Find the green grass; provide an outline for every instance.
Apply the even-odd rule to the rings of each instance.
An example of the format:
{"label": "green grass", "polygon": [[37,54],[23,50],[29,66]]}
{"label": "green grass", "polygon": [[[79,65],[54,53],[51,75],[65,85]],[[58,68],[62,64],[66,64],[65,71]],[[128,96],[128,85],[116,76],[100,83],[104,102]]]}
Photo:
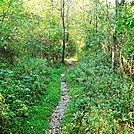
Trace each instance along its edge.
{"label": "green grass", "polygon": [[0,121],[3,125],[0,125],[0,130],[2,130],[2,133],[5,134],[13,133],[14,134],[43,134],[48,127],[49,124],[48,124],[50,116],[57,104],[60,99],[61,92],[60,85],[60,75],[64,72],[66,68],[64,65],[60,64],[48,65],[48,64],[45,59],[31,58],[29,59],[24,59],[19,62],[18,63],[13,69],[5,68],[0,69],[0,107],[1,105],[0,114]]}
{"label": "green grass", "polygon": [[48,127],[48,121],[50,117],[53,110],[57,104],[60,98],[61,91],[60,88],[60,74],[64,72],[65,68],[66,67],[62,66],[58,68],[53,68],[53,69],[50,76],[50,81],[47,88],[44,96],[42,96],[41,102],[38,103],[29,110],[31,111],[29,117],[25,119],[25,124],[22,126],[24,131],[23,133],[26,134],[43,134]]}
{"label": "green grass", "polygon": [[76,68],[75,67],[71,69],[66,75],[66,79],[68,86],[69,90],[69,94],[71,97],[71,101],[69,101],[69,104],[65,112],[64,117],[62,121],[62,133],[65,134],[63,133],[67,134],[71,134],[72,127],[73,123],[74,114],[77,110],[75,107],[75,97],[76,99],[78,94],[82,94],[82,91],[80,87],[77,83],[74,83],[73,76],[72,78],[74,72]]}

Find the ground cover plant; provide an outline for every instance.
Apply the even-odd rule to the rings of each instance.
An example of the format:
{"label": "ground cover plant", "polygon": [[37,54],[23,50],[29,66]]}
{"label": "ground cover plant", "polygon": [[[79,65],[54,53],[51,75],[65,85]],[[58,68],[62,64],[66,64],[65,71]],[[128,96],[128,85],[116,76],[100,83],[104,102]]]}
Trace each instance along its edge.
{"label": "ground cover plant", "polygon": [[134,85],[133,81],[126,76],[126,78],[123,78],[119,70],[114,71],[110,68],[109,63],[110,60],[107,59],[104,53],[97,51],[89,51],[86,56],[80,59],[78,64],[67,76],[67,81],[69,84],[70,95],[72,96],[69,106],[65,114],[65,118],[63,120],[63,133],[76,134],[80,133],[81,134],[104,133],[108,134],[117,133],[122,134],[133,133],[134,131],[133,120],[134,122],[134,113],[133,109],[134,105],[134,93],[133,89]]}
{"label": "ground cover plant", "polygon": [[[29,133],[28,130],[30,125],[30,134],[32,130],[33,127],[33,132],[35,131],[35,133],[39,131],[39,130],[38,129],[40,125],[36,123],[41,121],[42,119],[42,124],[43,124],[42,128],[40,131],[43,131],[48,125],[48,119],[52,111],[52,110],[57,103],[60,97],[60,84],[59,80],[60,74],[64,69],[64,67],[60,68],[56,68],[53,70],[51,69],[53,68],[48,66],[46,60],[44,59],[31,58],[31,59],[18,62],[18,65],[13,69],[6,69],[3,67],[0,71],[0,92],[1,116],[0,118],[2,126],[0,127],[1,133],[24,133]],[[37,125],[36,132],[33,125]],[[54,76],[56,77],[52,77],[52,75]],[[33,116],[33,120],[31,119]],[[42,117],[39,116],[42,115]]]}
{"label": "ground cover plant", "polygon": [[90,133],[122,133],[133,133],[134,117],[133,101],[134,93],[133,89],[134,71],[134,8],[134,2],[131,0],[44,0],[0,0],[0,133],[7,134],[22,134],[20,133],[30,134],[44,133],[48,127],[48,120],[50,117],[52,110],[56,105],[60,97],[60,74],[64,72],[65,66],[61,63],[66,63],[67,60],[70,66],[75,59],[79,58],[77,66],[68,73],[67,80],[70,90],[70,94],[72,97],[63,122],[63,133]]}
{"label": "ground cover plant", "polygon": [[56,64],[58,65],[54,65],[51,70],[50,75],[48,76],[50,80],[49,81],[47,85],[46,91],[44,95],[41,97],[41,101],[40,101],[32,107],[30,107],[31,112],[32,111],[29,115],[28,120],[26,117],[25,121],[25,124],[23,125],[24,131],[23,129],[23,133],[30,134],[40,134],[45,133],[49,125],[48,122],[52,113],[53,110],[56,106],[57,105],[60,98],[61,93],[60,86],[60,74],[63,73],[66,67],[60,64]]}

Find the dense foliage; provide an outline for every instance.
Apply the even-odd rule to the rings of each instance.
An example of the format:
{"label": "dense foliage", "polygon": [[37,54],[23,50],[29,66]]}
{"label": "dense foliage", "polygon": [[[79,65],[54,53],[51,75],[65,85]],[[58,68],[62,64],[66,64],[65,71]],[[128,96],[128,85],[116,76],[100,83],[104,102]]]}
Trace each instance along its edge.
{"label": "dense foliage", "polygon": [[17,67],[11,70],[7,69],[4,69],[4,68],[0,70],[0,89],[2,96],[2,115],[1,119],[2,123],[2,132],[5,133],[11,132],[14,133],[18,130],[18,128],[20,129],[23,122],[22,119],[28,116],[29,112],[29,106],[31,106],[41,99],[41,96],[46,93],[47,84],[49,80],[48,75],[50,74],[50,70],[46,65],[46,61],[43,59],[30,59],[30,60],[23,62],[18,63]]}
{"label": "dense foliage", "polygon": [[[64,67],[60,68],[52,65],[51,63],[61,61],[61,49],[62,31],[61,27],[56,20],[50,20],[41,16],[42,15],[38,14],[30,8],[31,4],[27,1],[19,0],[1,0],[0,3],[0,133],[31,133],[35,133],[39,132],[38,127],[41,134],[48,126],[48,120],[52,111],[52,110],[57,103],[59,99],[60,95],[60,84],[59,77]],[[39,113],[37,109],[41,109],[39,110],[46,113],[45,114]],[[40,121],[42,121],[42,125],[39,127]],[[51,100],[53,105],[49,105]],[[37,124],[37,120],[39,121]],[[42,105],[42,107],[39,106]]]}
{"label": "dense foliage", "polygon": [[126,133],[133,133],[134,118],[134,113],[133,109],[134,103],[134,93],[133,89],[134,85],[133,81],[134,77],[134,72],[133,51],[134,49],[133,44],[134,40],[133,39],[134,35],[133,33],[134,29],[133,12],[133,3],[127,3],[123,4],[116,1],[116,7],[111,6],[106,0],[105,4],[98,1],[94,1],[93,8],[87,10],[89,16],[83,22],[85,33],[85,44],[83,48],[83,54],[79,60],[77,65],[67,77],[68,82],[69,84],[70,94],[72,97],[68,108],[62,123],[63,123],[63,133],[77,134],[98,133],[117,133],[121,134]]}
{"label": "dense foliage", "polygon": [[[134,2],[127,2],[123,0],[119,1],[115,0],[116,6],[107,2],[111,0],[44,0],[0,0],[0,125],[0,133],[6,134],[11,133],[22,133],[31,134],[44,133],[48,126],[48,120],[51,114],[52,110],[56,105],[60,97],[60,83],[59,78],[65,67],[61,64],[59,62],[67,60],[70,58],[79,58],[78,64],[67,77],[72,98],[67,111],[66,117],[63,121],[63,133],[133,133],[134,118],[133,103],[134,94],[133,90],[134,84],[133,82],[134,78],[134,27]],[[65,53],[63,55],[63,48],[65,49]]]}
{"label": "dense foliage", "polygon": [[[32,133],[36,133],[39,132],[37,125],[37,120],[42,121],[43,126],[41,126],[40,132],[43,132],[48,126],[48,119],[51,113],[53,108],[57,103],[59,99],[60,95],[60,73],[62,73],[64,69],[64,67],[60,68],[62,69],[56,67],[56,65],[54,70],[52,70],[53,67],[48,67],[48,66],[45,59],[38,59],[32,58],[34,59],[26,59],[19,62],[15,68],[11,70],[3,68],[0,71],[0,104],[1,108],[0,110],[1,114],[0,118],[2,126],[0,128],[2,133],[25,133],[25,130],[27,133],[31,133],[31,128],[32,126]],[[40,109],[40,111],[45,112],[44,115],[37,110]],[[53,103],[50,105],[51,101]],[[41,117],[42,114],[42,119]]]}
{"label": "dense foliage", "polygon": [[[19,55],[19,57],[26,55],[34,57],[42,57],[46,58],[48,62],[56,62],[61,61],[62,53],[62,46],[63,32],[60,15],[60,11],[58,9],[60,5],[55,2],[52,3],[48,0],[47,4],[43,0],[38,1],[34,1],[12,0],[4,0],[0,1],[0,54],[0,58],[1,62],[8,62],[12,64],[16,59]],[[73,55],[76,50],[76,42],[74,41],[74,37],[70,36],[68,30],[68,39],[66,47],[66,51],[65,55],[68,56]],[[55,12],[50,8],[53,8],[57,11]],[[71,47],[73,51],[71,53],[70,51]],[[42,5],[36,3],[41,2]],[[44,6],[45,8],[42,7]],[[39,10],[40,12],[37,11]]]}
{"label": "dense foliage", "polygon": [[63,133],[78,134],[78,133],[82,134],[93,133],[133,133],[133,115],[134,117],[133,108],[133,102],[134,92],[133,90],[134,84],[131,79],[127,78],[123,78],[119,70],[113,71],[109,65],[110,61],[105,55],[105,54],[99,51],[89,51],[79,62],[77,66],[67,75],[67,81],[69,84],[70,94],[72,97],[67,111],[63,120]]}

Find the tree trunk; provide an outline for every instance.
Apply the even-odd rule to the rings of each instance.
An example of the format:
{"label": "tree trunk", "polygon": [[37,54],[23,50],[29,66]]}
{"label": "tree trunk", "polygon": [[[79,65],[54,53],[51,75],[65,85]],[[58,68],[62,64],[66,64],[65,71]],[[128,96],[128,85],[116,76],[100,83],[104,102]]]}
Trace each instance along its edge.
{"label": "tree trunk", "polygon": [[124,74],[124,68],[123,63],[122,54],[123,53],[119,52],[119,60],[121,72]]}
{"label": "tree trunk", "polygon": [[95,22],[96,32],[97,34],[98,28],[98,18],[97,13],[98,9],[97,5],[98,7],[98,0],[96,1],[95,10],[96,14],[95,15]]}
{"label": "tree trunk", "polygon": [[112,67],[114,70],[116,63],[115,59],[116,55],[116,45],[117,39],[116,41],[116,36],[112,37],[115,39],[113,39],[112,52]]}
{"label": "tree trunk", "polygon": [[[113,40],[112,53],[112,68],[114,69],[116,65],[116,51],[117,41],[117,37],[116,32],[117,34],[116,28],[113,36]],[[115,6],[116,4],[115,9],[116,16],[115,21],[117,19],[118,15],[118,0],[115,0]]]}
{"label": "tree trunk", "polygon": [[63,33],[63,42],[62,55],[62,63],[66,62],[64,61],[65,57],[65,46],[66,40],[65,42],[66,38],[66,34],[65,36],[66,32],[65,19],[65,0],[61,0],[61,15],[62,19]]}

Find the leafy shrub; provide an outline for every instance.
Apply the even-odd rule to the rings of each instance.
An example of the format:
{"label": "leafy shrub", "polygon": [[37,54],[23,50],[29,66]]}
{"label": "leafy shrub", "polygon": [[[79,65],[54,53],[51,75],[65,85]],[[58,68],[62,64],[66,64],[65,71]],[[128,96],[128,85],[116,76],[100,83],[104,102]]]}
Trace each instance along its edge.
{"label": "leafy shrub", "polygon": [[[92,133],[129,133],[133,132],[134,111],[133,110],[133,99],[134,95],[133,91],[134,83],[130,80],[122,77],[121,73],[118,70],[114,72],[108,65],[109,63],[107,59],[103,53],[99,52],[91,52],[91,50],[89,55],[80,59],[79,63],[75,69],[72,75],[67,77],[70,88],[70,93],[72,97],[69,107],[65,115],[65,119],[63,121],[64,125],[63,129],[63,133],[71,133],[75,134],[79,133],[83,134]],[[72,86],[75,82],[75,86],[73,88]]]}
{"label": "leafy shrub", "polygon": [[[44,93],[45,93],[49,79],[48,76],[50,72],[51,69],[48,67],[45,59],[29,59],[29,60],[25,58],[25,60],[23,59],[22,61],[18,62],[18,64],[15,68],[11,70],[5,69],[0,69],[0,94],[1,92],[0,99],[0,103],[3,107],[4,108],[0,110],[2,114],[1,120],[2,124],[2,133],[16,133],[19,129],[21,132],[21,125],[23,122],[23,118],[27,117],[29,113],[29,107],[38,102]],[[3,95],[3,99],[1,99],[2,97]]]}

